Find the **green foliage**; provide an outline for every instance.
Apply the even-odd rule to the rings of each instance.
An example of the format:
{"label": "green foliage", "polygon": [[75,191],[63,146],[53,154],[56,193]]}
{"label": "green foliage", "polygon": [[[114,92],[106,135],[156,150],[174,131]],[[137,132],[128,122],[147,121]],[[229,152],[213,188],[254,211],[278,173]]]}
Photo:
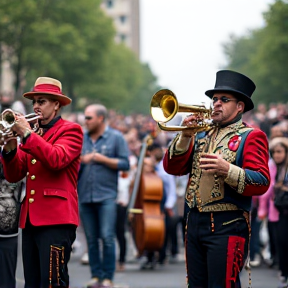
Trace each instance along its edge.
{"label": "green foliage", "polygon": [[[114,43],[115,30],[111,19],[107,17],[100,8],[100,0],[10,0],[1,0],[0,9],[0,43],[6,47],[6,57],[11,63],[16,76],[15,89],[20,95],[32,87],[37,77],[42,76],[47,76],[59,79],[63,85],[63,92],[73,99],[73,109],[84,109],[83,104],[90,102],[101,102],[109,108],[117,109],[123,112],[134,110],[138,112],[144,112],[143,105],[149,105],[150,99],[156,86],[156,80],[148,66],[141,63],[131,51],[122,45]],[[22,82],[26,83],[25,87],[21,86]]]}
{"label": "green foliage", "polygon": [[134,112],[149,113],[149,105],[153,92],[156,87],[156,79],[152,74],[148,66],[140,63],[133,52],[121,44],[113,44],[103,60],[104,68],[95,75],[98,79],[94,79],[94,85],[86,86],[80,85],[77,90],[77,94],[82,95],[89,99],[89,103],[94,102],[101,103],[123,113]]}
{"label": "green foliage", "polygon": [[287,1],[281,0],[277,0],[269,8],[267,12],[263,14],[265,25],[263,28],[252,31],[247,35],[240,37],[231,36],[230,41],[224,45],[224,52],[228,60],[227,68],[241,72],[245,74],[255,81],[257,87],[253,97],[255,103],[263,102],[267,104],[274,102],[287,102],[288,92],[288,75],[287,71],[288,59],[288,39],[287,35],[288,27],[288,5]]}

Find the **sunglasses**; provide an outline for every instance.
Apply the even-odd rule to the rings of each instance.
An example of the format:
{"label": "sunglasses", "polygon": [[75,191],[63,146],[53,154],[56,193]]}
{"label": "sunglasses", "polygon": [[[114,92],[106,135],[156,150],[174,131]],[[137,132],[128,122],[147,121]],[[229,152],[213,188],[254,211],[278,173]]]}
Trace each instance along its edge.
{"label": "sunglasses", "polygon": [[85,120],[90,120],[94,117],[91,116],[85,116]]}
{"label": "sunglasses", "polygon": [[32,103],[32,105],[35,105],[36,103],[40,106],[46,103],[47,102],[49,101],[45,99],[40,99],[34,100],[33,98]]}
{"label": "sunglasses", "polygon": [[235,99],[231,99],[225,96],[221,96],[220,98],[218,97],[214,97],[213,96],[212,101],[214,105],[219,99],[222,103],[228,103],[230,101],[239,101]]}

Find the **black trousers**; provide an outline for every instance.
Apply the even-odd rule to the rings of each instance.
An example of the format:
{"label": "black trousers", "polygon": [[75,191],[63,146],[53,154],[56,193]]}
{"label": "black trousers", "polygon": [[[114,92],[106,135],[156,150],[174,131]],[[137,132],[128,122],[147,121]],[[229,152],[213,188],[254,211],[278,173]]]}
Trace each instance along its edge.
{"label": "black trousers", "polygon": [[178,247],[177,230],[177,226],[180,220],[179,221],[179,216],[169,216],[169,215],[166,210],[164,211],[165,215],[165,236],[163,245],[159,252],[159,257],[158,262],[162,265],[165,261],[167,256],[167,252],[168,248],[170,250],[170,254],[171,256],[175,256],[178,252]]}
{"label": "black trousers", "polygon": [[179,215],[175,215],[171,217],[170,228],[170,235],[171,255],[174,256],[179,253],[178,229],[179,225],[182,225],[182,217],[178,216]]}
{"label": "black trousers", "polygon": [[281,273],[281,275],[287,278],[288,278],[288,228],[287,230],[288,224],[288,209],[287,209],[280,211],[278,224],[277,227],[277,235],[278,239],[277,244],[278,242],[279,260],[279,269]]}
{"label": "black trousers", "polygon": [[209,213],[211,212],[200,212],[195,208],[190,210],[187,219],[187,227],[185,243],[186,247],[186,255],[187,279],[189,288],[241,288],[239,273],[242,269],[248,253],[249,232],[247,215],[244,216],[243,211],[228,211]]}
{"label": "black trousers", "polygon": [[279,254],[278,249],[278,245],[277,241],[278,237],[277,236],[278,222],[279,221],[275,222],[268,221],[268,227],[269,243],[270,253],[270,257],[273,261],[273,264],[278,264],[278,256]]}
{"label": "black trousers", "polygon": [[127,225],[127,206],[123,206],[119,204],[117,204],[117,210],[116,229],[116,235],[119,246],[119,258],[118,260],[120,264],[124,264],[126,260],[126,238],[125,234]]}
{"label": "black trousers", "polygon": [[[72,225],[64,225],[44,226],[36,227],[27,222],[25,228],[22,232],[22,245],[23,263],[25,283],[25,288],[49,288],[49,279],[52,275],[52,287],[69,287],[68,263],[72,249],[72,245],[76,237],[76,226]],[[59,271],[60,277],[56,276]]]}
{"label": "black trousers", "polygon": [[15,277],[17,262],[18,237],[19,236],[13,236],[15,237],[3,238],[0,237],[0,288],[15,288],[16,286],[16,281]]}

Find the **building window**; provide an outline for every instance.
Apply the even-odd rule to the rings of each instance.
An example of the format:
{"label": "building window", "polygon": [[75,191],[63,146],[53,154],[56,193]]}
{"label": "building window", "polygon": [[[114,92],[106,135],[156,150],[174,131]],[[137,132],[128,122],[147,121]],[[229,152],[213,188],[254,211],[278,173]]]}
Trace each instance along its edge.
{"label": "building window", "polygon": [[126,36],[125,34],[121,34],[119,35],[121,42],[125,42],[127,37]]}
{"label": "building window", "polygon": [[125,15],[121,15],[123,16],[120,16],[120,22],[123,24],[126,22],[127,18]]}
{"label": "building window", "polygon": [[112,8],[114,3],[113,2],[115,1],[111,0],[107,0],[106,3],[106,7],[108,8]]}

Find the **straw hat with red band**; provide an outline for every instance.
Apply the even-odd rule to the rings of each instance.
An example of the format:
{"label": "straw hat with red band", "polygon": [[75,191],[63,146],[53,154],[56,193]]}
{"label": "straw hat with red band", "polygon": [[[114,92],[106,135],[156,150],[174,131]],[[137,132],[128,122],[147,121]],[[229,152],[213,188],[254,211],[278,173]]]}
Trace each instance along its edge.
{"label": "straw hat with red band", "polygon": [[62,92],[62,86],[61,82],[55,79],[48,77],[39,77],[36,81],[34,85],[33,90],[24,94],[23,93],[23,97],[33,100],[35,96],[44,95],[49,98],[59,101],[60,105],[63,106],[69,105],[72,101],[69,97],[65,96]]}

